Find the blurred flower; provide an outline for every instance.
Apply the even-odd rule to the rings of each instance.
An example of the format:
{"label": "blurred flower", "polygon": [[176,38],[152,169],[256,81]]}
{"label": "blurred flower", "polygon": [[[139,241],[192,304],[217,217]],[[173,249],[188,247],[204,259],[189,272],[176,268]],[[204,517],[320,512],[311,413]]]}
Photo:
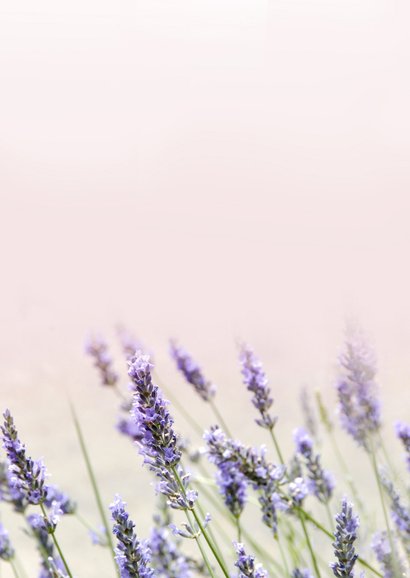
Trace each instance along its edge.
{"label": "blurred flower", "polygon": [[325,471],[320,464],[320,456],[313,453],[313,443],[306,431],[302,428],[299,428],[294,431],[294,437],[296,444],[297,452],[305,458],[305,462],[308,473],[308,483],[309,491],[315,495],[322,503],[327,503],[330,499],[333,493],[334,483],[333,479],[329,472]]}
{"label": "blurred flower", "polygon": [[0,559],[7,561],[9,561],[13,559],[15,553],[10,541],[8,532],[0,521]]}
{"label": "blurred flower", "polygon": [[116,386],[118,379],[118,375],[112,370],[112,360],[109,354],[107,342],[100,337],[91,337],[87,342],[85,349],[86,351],[94,361],[94,366],[98,369],[102,384],[106,386]]}
{"label": "blurred flower", "polygon": [[215,395],[216,391],[215,385],[205,378],[199,366],[185,349],[178,345],[175,340],[171,340],[170,345],[170,349],[171,355],[175,361],[178,369],[184,376],[187,382],[191,384],[204,401],[208,401]]}

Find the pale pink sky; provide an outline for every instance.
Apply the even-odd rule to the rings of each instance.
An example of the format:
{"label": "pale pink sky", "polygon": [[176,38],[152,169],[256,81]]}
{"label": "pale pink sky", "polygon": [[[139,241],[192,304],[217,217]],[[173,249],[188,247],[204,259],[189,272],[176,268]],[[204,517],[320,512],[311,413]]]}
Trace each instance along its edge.
{"label": "pale pink sky", "polygon": [[2,265],[1,349],[7,361],[0,370],[8,384],[45,371],[50,378],[60,377],[62,365],[68,380],[78,379],[83,337],[91,329],[109,330],[117,320],[127,323],[165,355],[168,335],[179,336],[210,362],[228,353],[234,363],[233,338],[246,337],[285,374],[291,364],[289,381],[309,380],[314,372],[328,371],[340,339],[344,315],[357,315],[382,351],[390,377],[408,384],[410,369],[409,181],[408,153],[410,149],[409,2],[388,0],[180,1],[0,1],[0,150]]}

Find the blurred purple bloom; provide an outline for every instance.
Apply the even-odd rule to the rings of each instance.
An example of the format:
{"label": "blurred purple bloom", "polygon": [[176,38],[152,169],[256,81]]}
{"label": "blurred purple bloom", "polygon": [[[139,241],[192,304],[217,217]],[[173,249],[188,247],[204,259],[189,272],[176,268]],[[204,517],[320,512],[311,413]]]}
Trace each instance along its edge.
{"label": "blurred purple bloom", "polygon": [[15,427],[13,419],[8,409],[3,413],[4,419],[4,425],[1,427],[3,435],[3,446],[5,450],[10,464],[9,468],[11,473],[10,482],[12,487],[22,494],[29,503],[34,504],[38,504],[45,501],[47,494],[47,487],[45,483],[46,473],[45,467],[41,461],[35,461],[26,455],[26,451],[25,447],[18,438],[18,433]]}
{"label": "blurred purple bloom", "polygon": [[267,578],[268,574],[261,564],[256,564],[254,556],[246,554],[243,543],[234,543],[235,548],[237,555],[237,559],[234,565],[239,568],[238,578]]}
{"label": "blurred purple bloom", "polygon": [[390,544],[388,539],[387,532],[378,532],[373,537],[371,546],[382,569],[383,573],[383,578],[395,578],[397,575],[397,571],[404,576],[402,572],[401,563],[396,550],[392,555]]}
{"label": "blurred purple bloom", "polygon": [[322,468],[320,461],[320,456],[313,453],[313,443],[306,431],[302,428],[299,428],[294,431],[294,437],[297,449],[297,452],[305,458],[305,462],[308,473],[308,485],[309,491],[315,495],[322,503],[327,503],[330,499],[332,495],[334,487],[334,481],[332,476]]}
{"label": "blurred purple bloom", "polygon": [[152,564],[155,569],[155,575],[159,578],[190,578],[192,574],[189,561],[186,557],[179,549],[175,538],[170,535],[169,529],[162,527],[158,528],[156,527],[151,531],[150,542],[151,558]]}
{"label": "blurred purple bloom", "polygon": [[289,484],[288,488],[290,497],[296,505],[300,506],[302,502],[308,494],[308,487],[303,477],[297,477],[291,482]]}
{"label": "blurred purple bloom", "polygon": [[46,497],[44,503],[49,509],[53,504],[54,502],[58,504],[62,514],[74,514],[76,510],[76,503],[72,501],[70,497],[59,489],[56,485],[47,485]]}
{"label": "blurred purple bloom", "polygon": [[11,544],[8,532],[0,521],[0,559],[7,561],[13,560],[14,554],[14,549]]}
{"label": "blurred purple bloom", "polygon": [[93,545],[97,545],[105,547],[108,546],[108,542],[106,533],[106,529],[103,525],[99,525],[98,530],[90,529],[89,531],[89,535],[91,539],[91,541]]}
{"label": "blurred purple bloom", "polygon": [[359,522],[358,517],[353,515],[352,505],[343,498],[341,511],[336,516],[336,530],[334,534],[335,538],[335,542],[333,543],[335,555],[339,562],[331,564],[334,575],[338,578],[353,578],[353,568],[358,556],[355,552],[353,544],[357,537],[357,530],[359,526]]}
{"label": "blurred purple bloom", "polygon": [[410,471],[410,425],[401,422],[397,422],[395,427],[397,436],[402,442],[404,446],[406,453],[406,458],[408,470]]}
{"label": "blurred purple bloom", "polygon": [[313,576],[310,570],[308,569],[303,569],[295,568],[292,572],[292,578],[313,578]]}
{"label": "blurred purple bloom", "polygon": [[272,418],[269,411],[273,403],[267,377],[263,369],[262,363],[255,355],[252,349],[247,344],[242,344],[240,350],[240,356],[241,370],[244,383],[249,391],[253,392],[252,402],[262,417],[255,420],[259,426],[272,430],[278,418]]}
{"label": "blurred purple bloom", "polygon": [[205,378],[199,366],[185,349],[178,345],[175,340],[170,340],[170,351],[179,371],[183,374],[187,382],[191,384],[204,401],[208,401],[215,395],[216,391],[215,385]]}
{"label": "blurred purple bloom", "polygon": [[368,436],[379,430],[381,424],[380,417],[380,404],[375,392],[376,388],[375,381],[376,367],[373,353],[366,344],[359,330],[352,329],[348,334],[344,350],[339,359],[341,370],[337,385],[339,404],[338,408],[343,428],[364,448],[368,450]]}
{"label": "blurred purple bloom", "polygon": [[245,477],[231,462],[221,462],[218,467],[217,476],[217,483],[225,503],[229,510],[235,517],[239,517],[241,514],[245,505],[247,496],[247,486]]}
{"label": "blurred purple bloom", "polygon": [[93,337],[87,341],[85,349],[86,351],[94,361],[94,365],[99,372],[102,384],[106,386],[115,386],[118,380],[118,376],[112,368],[112,360],[110,355],[109,355],[107,343],[100,337]]}
{"label": "blurred purple bloom", "polygon": [[117,494],[110,508],[112,516],[114,521],[113,532],[117,539],[118,544],[115,550],[115,557],[120,573],[121,578],[149,578],[155,574],[150,567],[150,553],[146,542],[141,542],[137,537],[134,531],[135,525],[125,509],[125,504]]}

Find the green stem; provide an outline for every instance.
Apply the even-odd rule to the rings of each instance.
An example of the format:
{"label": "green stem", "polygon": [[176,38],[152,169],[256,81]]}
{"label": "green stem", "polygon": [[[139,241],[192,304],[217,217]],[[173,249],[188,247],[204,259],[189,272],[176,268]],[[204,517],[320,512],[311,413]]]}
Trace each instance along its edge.
{"label": "green stem", "polygon": [[[223,555],[216,540],[213,532],[211,527],[210,526],[208,530],[211,538],[221,558],[222,559],[223,559]],[[202,518],[205,518],[205,513],[201,505],[198,501],[197,503],[197,507]]]}
{"label": "green stem", "polygon": [[290,576],[290,573],[286,557],[283,548],[279,535],[279,533],[278,532],[275,536],[275,541],[277,542],[281,557],[283,565],[285,569],[287,577],[288,576]]}
{"label": "green stem", "polygon": [[[51,534],[52,539],[55,546],[62,561],[67,573],[69,577],[69,578],[73,578],[71,572],[67,563],[60,547],[54,531]],[[44,506],[42,502],[39,503],[43,515],[45,519],[47,518],[47,514],[45,510]]]}
{"label": "green stem", "polygon": [[240,542],[241,542],[241,538],[242,534],[240,520],[240,514],[236,516],[235,517],[237,532],[237,541]]}
{"label": "green stem", "polygon": [[274,432],[273,429],[270,429],[269,431],[277,454],[280,462],[283,466],[285,464],[283,456],[278,443]]}
{"label": "green stem", "polygon": [[[211,577],[212,578],[216,578],[209,560],[207,555],[201,543],[200,536],[195,536],[195,540],[197,544],[201,554],[209,573]],[[185,514],[187,518],[189,525],[189,526],[193,528],[193,522],[191,518],[189,510],[185,510]]]}
{"label": "green stem", "polygon": [[321,578],[321,576],[316,557],[309,537],[306,526],[305,521],[305,517],[304,513],[300,512],[299,511],[299,516],[301,523],[303,531],[307,544],[311,557],[313,565],[317,578]]}
{"label": "green stem", "polygon": [[225,432],[230,438],[234,438],[233,437],[223,417],[219,411],[217,406],[212,398],[208,401],[214,413],[217,420],[219,421],[219,425],[221,425],[225,431]]}
{"label": "green stem", "polygon": [[19,578],[19,575],[15,564],[13,560],[10,560],[10,564],[15,578]]}
{"label": "green stem", "polygon": [[100,493],[85,443],[81,428],[73,405],[70,402],[70,406],[76,431],[89,477],[100,515],[102,523],[105,529],[111,555],[117,576],[119,577],[119,570],[115,558],[114,546],[111,534],[111,529],[108,522]]}
{"label": "green stem", "polygon": [[[193,507],[191,511],[200,530],[202,535],[207,543],[214,556],[226,578],[230,578],[229,574],[222,559],[210,538],[197,513]],[[177,481],[181,491],[184,497],[186,496],[186,492],[179,475],[175,466],[171,468],[171,470]]]}

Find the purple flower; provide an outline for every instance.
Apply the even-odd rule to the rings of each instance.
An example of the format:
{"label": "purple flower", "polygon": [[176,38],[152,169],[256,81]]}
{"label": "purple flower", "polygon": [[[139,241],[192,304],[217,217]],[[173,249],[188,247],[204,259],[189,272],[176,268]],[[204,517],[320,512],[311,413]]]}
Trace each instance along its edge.
{"label": "purple flower", "polygon": [[404,446],[407,455],[406,458],[408,470],[410,471],[410,425],[405,424],[401,422],[397,422],[395,427],[397,436],[402,442]]}
{"label": "purple flower", "polygon": [[292,572],[292,578],[313,578],[313,576],[310,570],[308,569],[303,569],[295,568]]}
{"label": "purple flower", "polygon": [[66,494],[61,491],[57,486],[53,485],[47,485],[47,490],[46,497],[44,503],[49,509],[55,503],[57,503],[60,509],[62,514],[74,514],[76,510],[76,503],[72,501],[70,497]]}
{"label": "purple flower", "polygon": [[63,572],[64,568],[64,564],[60,558],[55,552],[55,546],[49,531],[49,525],[45,518],[39,514],[31,514],[27,517],[27,521],[37,542],[39,551],[42,559],[40,576],[46,578],[53,576],[50,572],[49,560],[51,559],[60,572]]}
{"label": "purple flower", "polygon": [[405,506],[402,501],[399,494],[396,490],[391,481],[382,472],[381,477],[382,483],[390,500],[390,505],[391,515],[397,529],[399,538],[400,538],[407,553],[410,558],[410,509]]}
{"label": "purple flower", "polygon": [[344,350],[339,358],[341,370],[337,384],[337,388],[339,404],[338,409],[343,427],[356,441],[359,445],[369,450],[369,435],[379,430],[381,424],[380,419],[380,404],[375,394],[376,387],[374,379],[376,371],[374,358],[373,354],[366,344],[362,336],[358,330],[353,330],[348,334]]}
{"label": "purple flower", "polygon": [[135,525],[129,516],[125,509],[125,504],[117,494],[114,502],[110,506],[112,517],[114,521],[113,532],[117,539],[117,546],[115,550],[115,557],[120,573],[121,578],[150,578],[155,574],[150,567],[150,553],[146,542],[141,542],[137,537],[134,531]]}
{"label": "purple flower", "polygon": [[10,464],[9,468],[11,473],[10,481],[13,488],[24,496],[27,501],[32,504],[38,504],[45,501],[47,494],[47,487],[45,483],[46,471],[44,466],[41,461],[35,461],[26,455],[26,451],[25,447],[18,438],[18,434],[12,417],[8,409],[3,413],[4,419],[4,425],[1,427],[3,435],[3,446],[6,452]]}
{"label": "purple flower", "polygon": [[0,521],[0,559],[7,561],[9,561],[13,559],[15,551],[11,544],[8,532]]}
{"label": "purple flower", "polygon": [[219,426],[213,426],[209,431],[205,432],[204,437],[208,446],[208,457],[218,468],[231,466],[241,473],[259,494],[259,500],[262,510],[264,523],[276,534],[277,530],[277,509],[284,510],[288,506],[280,494],[280,485],[284,482],[285,470],[284,466],[277,466],[267,461],[265,455],[265,447],[258,451],[253,448],[246,447],[239,442],[228,438]]}
{"label": "purple flower", "polygon": [[308,494],[308,487],[303,478],[304,477],[297,477],[291,482],[290,482],[288,487],[291,500],[297,505],[300,506],[302,502]]}
{"label": "purple flower", "polygon": [[333,543],[335,555],[339,562],[331,564],[334,575],[338,578],[353,578],[353,568],[358,556],[355,552],[353,544],[357,537],[357,530],[359,526],[359,522],[358,517],[353,515],[352,505],[343,498],[341,512],[336,515],[336,530],[334,534],[335,538],[335,542]]}
{"label": "purple flower", "polygon": [[171,340],[170,345],[170,349],[171,355],[175,361],[178,369],[184,376],[186,381],[192,385],[203,400],[208,402],[215,395],[216,391],[215,385],[205,378],[199,366],[185,349],[180,346],[178,346],[175,340]]}
{"label": "purple flower", "polygon": [[217,483],[225,503],[232,515],[238,518],[241,514],[245,506],[247,495],[247,486],[245,477],[231,462],[221,462],[218,467],[217,476]]}
{"label": "purple flower", "polygon": [[112,370],[112,360],[108,352],[108,347],[106,342],[101,337],[93,337],[88,340],[86,344],[86,353],[88,353],[94,361],[94,366],[96,367],[100,374],[102,384],[106,386],[116,386],[118,379],[118,375]]}
{"label": "purple flower", "polygon": [[89,530],[89,534],[91,541],[93,545],[97,545],[105,547],[108,546],[108,542],[106,534],[106,529],[103,525],[99,525],[98,530],[91,529]]}
{"label": "purple flower", "polygon": [[[392,555],[390,544],[388,539],[387,532],[378,532],[373,537],[371,546],[382,569],[383,573],[383,578],[394,578],[399,575],[404,575],[401,567],[401,563],[398,556],[398,552],[396,550]],[[398,570],[399,574],[396,574]]]}
{"label": "purple flower", "polygon": [[268,574],[261,564],[256,564],[254,556],[246,554],[243,543],[234,543],[235,548],[237,555],[237,559],[234,565],[239,569],[238,578],[267,578]]}
{"label": "purple flower", "polygon": [[145,462],[149,467],[160,479],[157,490],[167,496],[169,505],[177,509],[192,509],[197,496],[196,492],[188,489],[189,474],[185,473],[180,465],[181,453],[173,427],[173,420],[167,408],[168,403],[163,398],[158,386],[152,382],[151,370],[152,366],[149,356],[139,353],[129,361],[129,375],[133,381],[134,389],[133,415],[141,436],[138,443]]}
{"label": "purple flower", "polygon": [[327,503],[330,499],[333,493],[334,483],[333,479],[329,472],[325,471],[320,464],[320,456],[313,453],[313,443],[306,431],[302,428],[299,428],[294,431],[294,437],[296,444],[297,452],[303,456],[305,460],[306,467],[308,471],[308,483],[309,491],[315,495],[322,503]]}
{"label": "purple flower", "polygon": [[241,365],[241,370],[244,383],[249,391],[253,392],[252,403],[262,416],[254,421],[260,426],[272,430],[278,418],[272,418],[269,412],[274,400],[271,396],[271,392],[268,386],[268,380],[264,371],[261,363],[254,354],[252,349],[247,344],[242,344],[239,357]]}
{"label": "purple flower", "polygon": [[189,561],[185,555],[181,552],[175,539],[170,533],[168,529],[163,527],[154,527],[151,533],[150,540],[151,559],[153,567],[155,568],[155,575],[159,578],[190,578],[192,574]]}

